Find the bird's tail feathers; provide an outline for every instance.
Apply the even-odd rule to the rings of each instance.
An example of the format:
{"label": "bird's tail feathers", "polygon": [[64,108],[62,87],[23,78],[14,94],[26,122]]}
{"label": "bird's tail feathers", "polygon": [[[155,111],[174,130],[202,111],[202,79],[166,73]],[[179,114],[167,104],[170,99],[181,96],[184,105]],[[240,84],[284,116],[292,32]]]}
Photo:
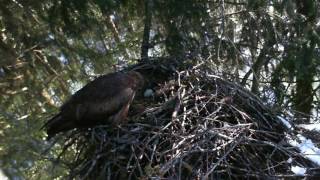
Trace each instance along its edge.
{"label": "bird's tail feathers", "polygon": [[60,113],[53,117],[44,124],[41,129],[46,129],[47,133],[47,140],[50,140],[52,137],[61,132],[67,131],[73,128],[74,127],[74,123],[71,121],[69,121],[62,116],[61,113]]}
{"label": "bird's tail feathers", "polygon": [[45,129],[49,129],[50,127],[61,119],[61,114],[60,113],[56,115],[46,122],[40,129],[41,130]]}

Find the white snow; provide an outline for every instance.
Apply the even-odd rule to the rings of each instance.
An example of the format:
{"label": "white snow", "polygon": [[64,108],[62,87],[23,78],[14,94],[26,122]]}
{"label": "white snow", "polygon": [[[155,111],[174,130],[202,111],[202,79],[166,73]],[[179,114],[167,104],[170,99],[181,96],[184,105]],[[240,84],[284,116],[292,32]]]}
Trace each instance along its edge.
{"label": "white snow", "polygon": [[282,121],[282,122],[288,129],[292,129],[292,126],[287,120],[280,116],[277,117]]}
{"label": "white snow", "polygon": [[320,131],[320,124],[300,124],[299,127],[312,131],[312,130],[319,131]]}
{"label": "white snow", "polygon": [[[320,166],[320,149],[313,143],[311,139],[307,139],[307,138],[300,134],[292,135],[294,134],[287,134],[287,140],[289,144],[295,147],[300,151],[301,155],[313,162],[319,166]],[[291,171],[295,174],[300,176],[304,176],[307,170],[305,167],[295,166],[291,166]],[[304,125],[300,126],[306,129],[311,130],[319,130],[320,132],[320,124],[306,124]],[[289,129],[292,129],[293,127],[290,122],[286,119],[280,116],[278,116],[279,120]],[[287,159],[287,163],[291,164],[292,162],[292,158]]]}
{"label": "white snow", "polygon": [[297,147],[303,155],[304,156],[308,159],[320,166],[320,149],[314,145],[314,144],[311,140],[306,138],[300,134],[297,135],[298,140],[294,139],[291,138],[293,137],[286,137],[288,138],[288,142],[293,146]]}
{"label": "white snow", "polygon": [[297,175],[304,176],[306,172],[306,168],[301,167],[297,166],[292,166],[291,169],[291,171],[295,173]]}
{"label": "white snow", "polygon": [[1,168],[0,171],[0,180],[8,180],[8,177],[6,177]]}
{"label": "white snow", "polygon": [[284,46],[282,44],[278,44],[278,51],[283,52],[284,50]]}
{"label": "white snow", "polygon": [[251,56],[251,52],[249,48],[243,48],[241,51],[243,57],[248,58],[252,57]]}

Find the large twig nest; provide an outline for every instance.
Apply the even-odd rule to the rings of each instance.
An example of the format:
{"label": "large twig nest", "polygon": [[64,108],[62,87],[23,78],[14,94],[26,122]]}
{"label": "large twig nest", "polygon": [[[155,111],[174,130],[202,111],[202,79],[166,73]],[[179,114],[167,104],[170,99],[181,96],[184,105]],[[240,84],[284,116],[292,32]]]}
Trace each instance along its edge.
{"label": "large twig nest", "polygon": [[[66,165],[72,169],[69,177],[79,177],[83,179],[142,179],[153,178],[192,179],[196,178],[201,179],[223,179],[249,177],[265,179],[270,178],[293,176],[288,163],[288,159],[292,160],[294,164],[310,167],[314,166],[311,162],[305,159],[291,146],[285,140],[286,128],[272,111],[255,96],[243,88],[237,85],[207,73],[199,66],[186,71],[177,72],[175,77],[159,86],[155,97],[151,100],[136,99],[146,105],[145,111],[141,114],[131,117],[129,123],[118,128],[103,126],[94,128],[89,131],[74,131],[72,135],[66,139],[66,148],[61,155],[70,160]],[[76,152],[76,155],[70,157],[68,151]]]}

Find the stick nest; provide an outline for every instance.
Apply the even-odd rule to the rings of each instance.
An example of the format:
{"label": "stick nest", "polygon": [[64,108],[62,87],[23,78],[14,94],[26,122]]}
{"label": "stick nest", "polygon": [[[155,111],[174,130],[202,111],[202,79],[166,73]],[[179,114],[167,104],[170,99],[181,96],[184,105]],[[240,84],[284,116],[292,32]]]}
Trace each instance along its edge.
{"label": "stick nest", "polygon": [[242,87],[210,74],[201,67],[194,67],[188,70],[178,72],[169,80],[156,87],[153,99],[147,99],[143,97],[137,98],[132,106],[133,110],[137,104],[146,106],[143,112],[129,117],[129,123],[116,128],[107,125],[97,127],[87,130],[76,130],[63,139],[64,147],[58,159],[64,159],[64,164],[70,168],[70,178],[91,179],[200,179],[236,179],[241,178],[272,179],[280,177],[289,177],[296,176],[289,170],[292,164],[308,167],[315,167],[315,165],[306,159],[293,147],[286,142],[287,127],[276,117],[278,116],[257,97]]}

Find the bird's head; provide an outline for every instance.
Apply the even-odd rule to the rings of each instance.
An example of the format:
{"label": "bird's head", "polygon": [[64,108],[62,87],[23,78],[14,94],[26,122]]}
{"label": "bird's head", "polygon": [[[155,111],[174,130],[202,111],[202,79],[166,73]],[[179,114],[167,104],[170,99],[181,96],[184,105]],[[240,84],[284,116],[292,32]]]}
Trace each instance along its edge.
{"label": "bird's head", "polygon": [[142,89],[144,85],[144,79],[142,75],[138,72],[134,71],[131,71],[127,74],[134,80],[134,84],[137,90],[138,89]]}

